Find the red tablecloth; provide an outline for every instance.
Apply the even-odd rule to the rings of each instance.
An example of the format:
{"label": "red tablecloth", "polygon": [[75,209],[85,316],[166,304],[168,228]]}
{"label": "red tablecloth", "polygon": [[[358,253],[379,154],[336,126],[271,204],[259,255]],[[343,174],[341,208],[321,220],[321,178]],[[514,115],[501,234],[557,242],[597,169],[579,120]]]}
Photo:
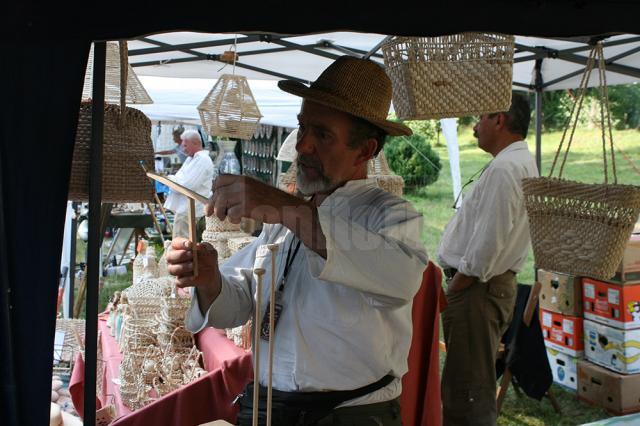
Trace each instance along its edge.
{"label": "red tablecloth", "polygon": [[[105,364],[103,377],[97,377],[98,383],[101,383],[102,395],[98,395],[97,407],[110,403],[114,404],[120,417],[112,424],[117,426],[130,425],[196,425],[218,419],[234,421],[238,409],[231,403],[252,378],[251,355],[233,344],[221,331],[211,328],[207,328],[196,335],[196,343],[202,352],[206,369],[211,373],[134,412],[127,408],[121,401],[119,389],[111,380],[119,377],[119,365],[122,359],[115,339],[109,335],[109,331],[104,320],[98,322],[101,333],[102,357]],[[84,384],[84,361],[78,356],[73,370],[69,388],[74,405],[82,415]]]}
{"label": "red tablecloth", "polygon": [[[122,404],[118,388],[110,379],[119,377],[119,365],[122,358],[114,338],[110,336],[105,320],[100,320],[101,342],[105,365],[103,377],[97,377],[102,386],[102,395],[96,405],[114,403],[121,417],[112,424],[116,426],[177,425],[196,425],[218,419],[223,419],[233,423],[238,409],[231,403],[253,377],[251,355],[236,346],[219,330],[208,328],[196,335],[196,342],[204,356],[205,368],[211,373],[134,412]],[[403,424],[407,426],[441,426],[441,409],[439,367],[439,318],[440,304],[446,300],[442,297],[441,271],[431,262],[424,273],[421,287],[414,299],[412,315],[414,329],[408,361],[409,371],[403,378],[403,391],[401,397]],[[70,392],[75,406],[82,415],[84,382],[84,363],[78,355],[70,383]]]}

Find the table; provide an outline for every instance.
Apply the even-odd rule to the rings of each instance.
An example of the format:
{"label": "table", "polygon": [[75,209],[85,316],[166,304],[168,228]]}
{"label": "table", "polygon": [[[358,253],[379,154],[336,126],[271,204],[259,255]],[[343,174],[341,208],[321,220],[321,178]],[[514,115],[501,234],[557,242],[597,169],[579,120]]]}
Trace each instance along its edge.
{"label": "table", "polygon": [[[231,403],[253,377],[251,354],[237,347],[219,330],[208,327],[196,335],[196,343],[203,353],[205,368],[211,373],[134,412],[122,405],[117,388],[111,382],[111,378],[119,377],[119,364],[122,358],[114,338],[110,336],[104,320],[99,320],[99,327],[102,333],[100,341],[105,365],[103,377],[98,377],[98,381],[103,385],[103,395],[112,395],[121,417],[111,425],[116,426],[179,425],[197,425],[219,419],[234,423],[238,408]],[[404,426],[440,426],[441,420],[439,364],[439,313],[447,304],[441,286],[442,275],[440,269],[430,262],[423,275],[422,284],[413,301],[412,318],[414,329],[408,360],[409,371],[402,379],[403,392],[400,398]],[[84,363],[78,358],[74,367],[70,384],[70,392],[75,406],[80,415],[82,408]],[[97,407],[109,401],[98,400]]]}
{"label": "table", "polygon": [[[205,367],[210,373],[150,404],[133,412],[122,403],[118,386],[113,383],[112,379],[119,378],[119,367],[122,357],[114,338],[109,335],[109,330],[104,319],[99,319],[98,324],[101,335],[100,343],[102,351],[103,374],[97,378],[101,391],[96,402],[98,408],[110,403],[115,405],[119,417],[112,425],[119,426],[176,424],[185,425],[196,425],[218,419],[222,419],[233,422],[237,413],[237,407],[231,403],[253,377],[251,354],[236,346],[226,336],[223,331],[207,328],[196,335],[196,344],[203,353]],[[79,354],[73,370],[69,388],[74,405],[82,417],[84,384],[84,362]]]}

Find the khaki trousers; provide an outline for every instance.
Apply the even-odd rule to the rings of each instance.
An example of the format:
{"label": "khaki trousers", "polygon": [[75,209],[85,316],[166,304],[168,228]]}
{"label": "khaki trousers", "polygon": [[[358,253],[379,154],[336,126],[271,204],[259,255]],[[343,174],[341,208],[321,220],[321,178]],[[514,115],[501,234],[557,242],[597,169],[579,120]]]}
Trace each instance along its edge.
{"label": "khaki trousers", "polygon": [[492,426],[496,424],[496,384],[495,363],[501,337],[509,326],[513,313],[517,291],[516,278],[514,272],[509,271],[494,277],[485,283],[476,282],[467,288],[458,292],[447,292],[448,305],[442,314],[443,328],[447,352],[442,381],[443,422],[444,426],[457,425]]}

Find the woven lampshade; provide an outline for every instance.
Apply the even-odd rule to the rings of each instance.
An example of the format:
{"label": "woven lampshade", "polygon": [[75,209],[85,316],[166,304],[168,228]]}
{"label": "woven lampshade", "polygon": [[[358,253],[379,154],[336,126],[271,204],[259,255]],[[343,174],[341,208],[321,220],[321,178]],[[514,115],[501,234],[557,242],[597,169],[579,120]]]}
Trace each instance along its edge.
{"label": "woven lampshade", "polygon": [[250,89],[247,79],[243,76],[223,74],[198,107],[202,125],[208,134],[214,136],[249,140],[252,137],[262,116]]}
{"label": "woven lampshade", "polygon": [[[105,83],[105,102],[110,103],[119,104],[121,95],[120,90],[120,61],[121,61],[118,42],[108,42],[106,52]],[[151,104],[153,101],[136,75],[131,65],[128,65],[127,75],[126,104]],[[92,98],[92,94],[94,53],[94,48],[92,43],[86,70],[82,96],[82,100],[87,100]]]}

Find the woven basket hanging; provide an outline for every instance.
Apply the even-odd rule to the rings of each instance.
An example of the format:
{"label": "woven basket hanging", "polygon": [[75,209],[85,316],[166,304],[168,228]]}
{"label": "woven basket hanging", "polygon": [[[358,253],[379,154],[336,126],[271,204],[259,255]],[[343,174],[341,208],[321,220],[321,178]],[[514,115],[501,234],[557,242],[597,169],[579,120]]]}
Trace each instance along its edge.
{"label": "woven basket hanging", "polygon": [[[120,87],[125,87],[120,93],[120,106],[105,104],[104,115],[103,163],[102,184],[102,202],[140,202],[153,201],[154,188],[140,166],[140,161],[153,165],[153,147],[151,139],[151,122],[142,111],[125,106],[127,95],[127,74],[128,66],[121,66]],[[81,102],[75,141],[68,198],[72,201],[86,201],[89,197],[90,153],[91,135],[92,109],[91,100]],[[121,63],[127,64],[126,43],[121,50]]]}
{"label": "woven basket hanging", "polygon": [[[107,42],[106,47],[105,86],[105,102],[110,103],[119,104],[121,94],[120,87],[121,77],[120,68],[121,60],[120,55],[119,42]],[[131,66],[127,64],[126,85],[126,104],[152,104],[153,101],[133,70]],[[88,100],[92,98],[94,45],[92,43],[86,70],[82,96],[82,100]]]}
{"label": "woven basket hanging", "polygon": [[383,152],[382,149],[376,158],[371,159],[368,163],[368,178],[375,178],[379,187],[399,197],[403,196],[404,182],[402,177],[394,174],[389,167]]}
{"label": "woven basket hanging", "polygon": [[[536,265],[540,268],[578,276],[586,276],[607,280],[614,276],[622,258],[624,250],[640,211],[640,187],[617,184],[617,179],[609,110],[604,61],[602,46],[599,42],[591,52],[582,79],[578,95],[557,151],[548,177],[523,179],[523,189]],[[589,184],[564,180],[562,175],[591,73],[595,65],[598,61],[602,139],[604,170],[604,184]],[[553,177],[554,169],[566,138],[568,142],[557,177]],[[608,182],[607,138],[608,139],[613,183]]]}
{"label": "woven basket hanging", "polygon": [[234,138],[247,140],[251,139],[262,116],[251,91],[246,77],[229,74],[223,74],[197,108],[199,112],[202,125],[209,135],[227,138]]}
{"label": "woven basket hanging", "polygon": [[434,37],[390,37],[381,46],[383,53],[386,70],[392,82],[393,103],[396,114],[401,120],[416,120],[458,117],[509,110],[511,102],[512,72],[514,48],[514,37],[509,35],[474,33],[463,33]]}

